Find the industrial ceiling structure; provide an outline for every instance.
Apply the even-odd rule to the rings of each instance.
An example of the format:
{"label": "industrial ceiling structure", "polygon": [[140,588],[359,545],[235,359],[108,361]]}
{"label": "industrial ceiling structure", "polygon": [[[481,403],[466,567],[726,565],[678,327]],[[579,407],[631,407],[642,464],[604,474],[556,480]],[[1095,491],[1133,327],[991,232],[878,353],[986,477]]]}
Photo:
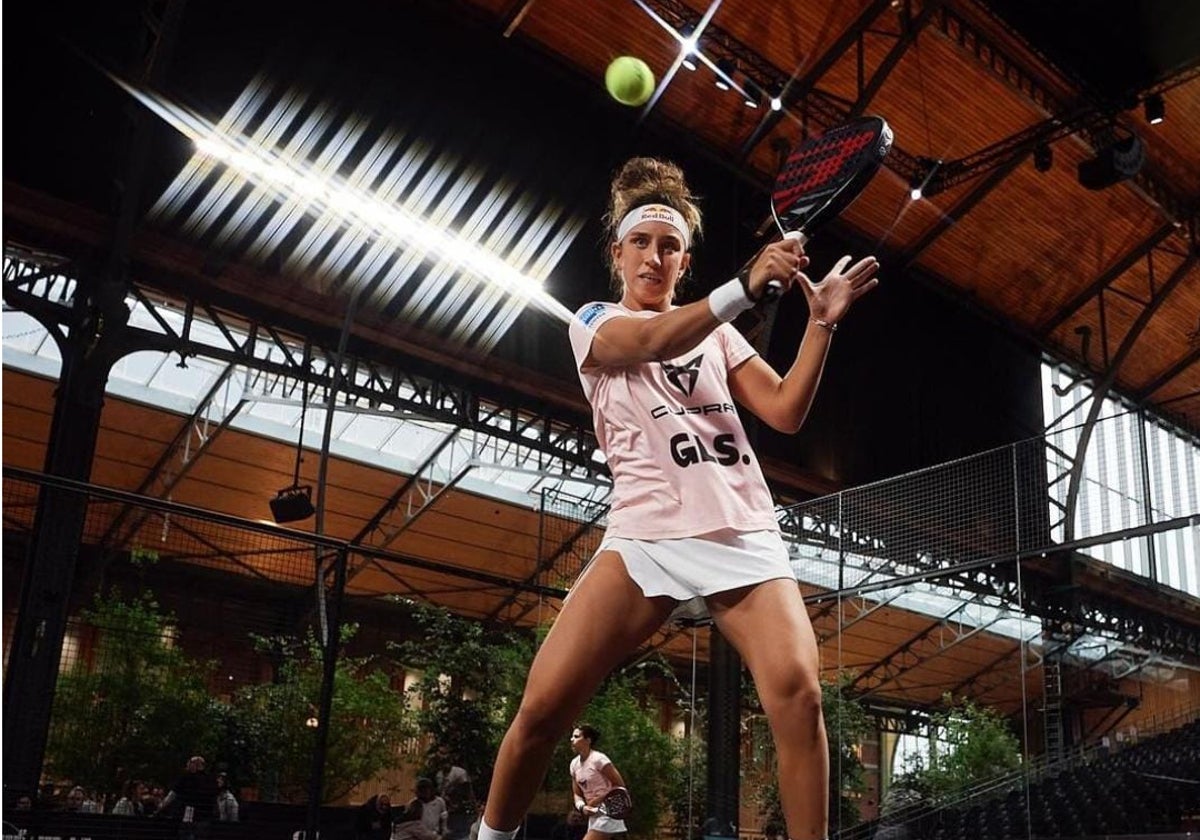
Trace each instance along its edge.
{"label": "industrial ceiling structure", "polygon": [[[576,97],[572,107],[627,138],[646,131],[683,145],[742,192],[735,227],[753,232],[764,226],[766,187],[784,149],[857,113],[885,114],[898,136],[886,169],[841,219],[839,236],[879,254],[891,273],[915,279],[1090,377],[1093,395],[1118,394],[1200,434],[1200,273],[1196,238],[1200,190],[1200,26],[1188,4],[1157,3],[1148,17],[1105,16],[1089,3],[1060,4],[1053,22],[1017,0],[811,0],[461,0],[451,3],[300,4],[290,8],[311,27],[301,44],[330,44],[328,53],[275,49],[285,21],[219,1],[121,3],[60,20],[46,7],[18,49],[21,76],[6,104],[4,466],[43,469],[55,392],[54,322],[69,334],[75,290],[101,276],[126,280],[133,351],[113,374],[90,480],[98,485],[260,520],[275,489],[318,480],[312,456],[296,474],[294,439],[318,448],[325,408],[338,406],[324,533],[395,556],[358,568],[347,591],[362,598],[420,595],[477,618],[536,624],[549,588],[569,583],[608,490],[581,394],[562,366],[562,320],[573,306],[563,275],[595,260],[595,211],[576,197],[604,186],[591,172],[612,153],[574,149],[567,121],[555,154],[492,121],[504,110],[528,119],[542,109],[536,82],[498,98],[482,78],[523,79],[534,66]],[[815,616],[826,662],[861,669],[882,697],[934,703],[946,687],[976,685],[985,701],[1016,708],[1021,686],[1012,682],[1020,633],[961,632],[962,606],[914,609],[883,599]],[[462,61],[463,78],[388,77],[388,27]],[[647,108],[637,113],[608,100],[600,80],[609,61],[625,53],[647,60],[660,86]],[[768,459],[765,466],[781,500],[838,490],[826,475]],[[100,530],[118,545],[144,544],[163,531],[162,518],[115,519]],[[576,507],[549,544],[535,498],[570,497]],[[197,562],[232,550],[172,532],[171,551]],[[683,659],[693,650],[688,633],[668,627],[651,645]],[[440,109],[477,116],[479,137],[466,137],[437,118]],[[5,503],[5,528],[30,529],[32,512]],[[509,71],[481,59],[482,50],[525,62]],[[374,72],[380,90],[347,93]],[[1088,50],[1110,59],[1098,70]]]}

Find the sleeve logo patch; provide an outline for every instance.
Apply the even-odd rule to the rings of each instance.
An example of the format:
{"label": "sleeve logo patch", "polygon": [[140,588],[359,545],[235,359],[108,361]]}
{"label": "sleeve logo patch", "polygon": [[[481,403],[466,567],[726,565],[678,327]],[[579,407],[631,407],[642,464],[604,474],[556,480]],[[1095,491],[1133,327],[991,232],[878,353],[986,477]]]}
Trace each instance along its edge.
{"label": "sleeve logo patch", "polygon": [[578,316],[581,322],[586,326],[590,327],[606,310],[607,306],[602,303],[596,303],[589,306],[580,312]]}

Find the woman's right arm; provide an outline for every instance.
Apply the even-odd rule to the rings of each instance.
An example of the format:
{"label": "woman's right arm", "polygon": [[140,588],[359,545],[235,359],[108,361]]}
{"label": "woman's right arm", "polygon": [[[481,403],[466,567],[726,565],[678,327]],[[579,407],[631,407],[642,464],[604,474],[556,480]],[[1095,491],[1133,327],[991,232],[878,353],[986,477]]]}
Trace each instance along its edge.
{"label": "woman's right arm", "polygon": [[646,362],[673,358],[685,353],[699,344],[720,322],[714,316],[706,301],[701,300],[651,318],[625,317],[612,318],[601,325],[594,336],[584,370],[602,367],[621,367]]}
{"label": "woman's right arm", "polygon": [[[609,319],[596,330],[587,359],[581,368],[585,371],[599,367],[619,367],[677,357],[694,348],[721,323],[734,317],[719,318],[715,312],[723,308],[714,301],[731,287],[726,283],[707,298],[670,310],[652,318],[620,317]],[[794,283],[808,260],[803,254],[802,245],[797,239],[787,239],[767,245],[755,259],[746,281],[746,287],[755,300],[760,299],[769,281],[778,280],[784,292]],[[744,309],[753,305],[743,294]],[[728,281],[741,288],[741,280]]]}

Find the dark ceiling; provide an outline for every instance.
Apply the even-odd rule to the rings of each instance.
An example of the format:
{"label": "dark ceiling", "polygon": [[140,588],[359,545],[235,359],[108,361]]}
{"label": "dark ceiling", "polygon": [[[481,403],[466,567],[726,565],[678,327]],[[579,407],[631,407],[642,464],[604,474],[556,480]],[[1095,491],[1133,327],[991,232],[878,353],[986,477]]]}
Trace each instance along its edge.
{"label": "dark ceiling", "polygon": [[1062,70],[1076,78],[1094,94],[1115,104],[1149,86],[1164,75],[1194,60],[1200,52],[1200,5],[1173,0],[989,0],[987,6]]}

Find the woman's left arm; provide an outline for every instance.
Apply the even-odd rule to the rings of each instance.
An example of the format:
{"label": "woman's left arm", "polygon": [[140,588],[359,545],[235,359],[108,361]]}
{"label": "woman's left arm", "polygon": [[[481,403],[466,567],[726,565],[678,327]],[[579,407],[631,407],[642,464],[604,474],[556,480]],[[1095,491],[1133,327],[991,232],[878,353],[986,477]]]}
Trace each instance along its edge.
{"label": "woman's left arm", "polygon": [[734,398],[775,430],[793,434],[802,426],[815,397],[834,330],[853,302],[879,283],[875,274],[879,266],[875,257],[865,257],[847,268],[850,257],[840,259],[822,281],[816,285],[802,275],[798,284],[808,300],[810,316],[796,359],[787,374],[781,378],[759,355],[751,358],[730,373],[729,384]]}
{"label": "woman's left arm", "polygon": [[621,775],[613,763],[609,762],[602,770],[602,773],[611,784],[616,787],[626,787]]}

